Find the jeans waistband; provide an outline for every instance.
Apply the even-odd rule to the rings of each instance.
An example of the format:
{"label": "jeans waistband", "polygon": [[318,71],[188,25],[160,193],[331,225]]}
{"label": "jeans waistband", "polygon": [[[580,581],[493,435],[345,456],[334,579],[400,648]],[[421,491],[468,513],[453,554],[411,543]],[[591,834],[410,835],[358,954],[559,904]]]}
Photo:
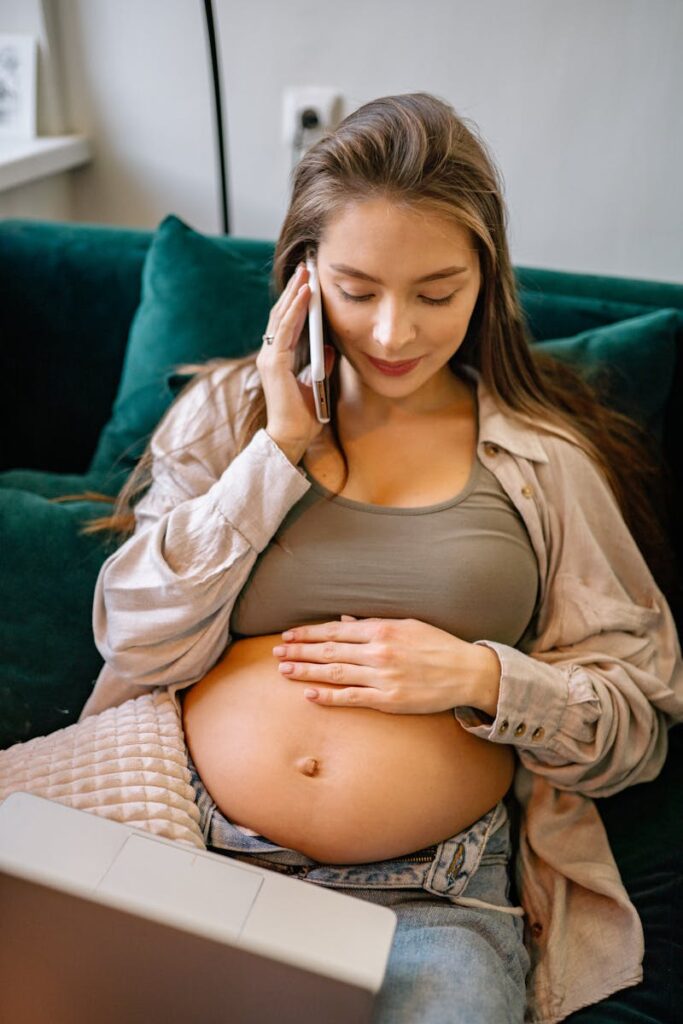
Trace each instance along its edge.
{"label": "jeans waistband", "polygon": [[298,851],[271,843],[266,837],[245,835],[223,815],[204,786],[188,751],[188,763],[200,813],[200,824],[207,847],[215,852],[225,852],[237,859],[329,887],[360,888],[421,888],[435,895],[446,896],[454,902],[486,907],[521,916],[524,912],[521,907],[504,907],[469,899],[463,895],[469,880],[476,870],[484,854],[504,859],[510,855],[509,818],[505,801],[501,801],[474,823],[455,835],[413,853],[396,858],[360,864],[327,864],[315,860]]}

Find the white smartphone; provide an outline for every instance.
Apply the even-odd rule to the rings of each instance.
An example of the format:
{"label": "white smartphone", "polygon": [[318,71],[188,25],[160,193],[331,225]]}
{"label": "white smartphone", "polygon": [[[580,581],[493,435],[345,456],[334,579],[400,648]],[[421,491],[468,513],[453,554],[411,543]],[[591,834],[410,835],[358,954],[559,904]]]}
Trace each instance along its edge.
{"label": "white smartphone", "polygon": [[308,326],[310,349],[311,378],[317,418],[319,422],[327,424],[330,420],[330,404],[329,381],[325,372],[325,365],[323,341],[322,310],[321,294],[315,260],[308,255],[305,261],[309,276],[308,283],[311,291],[308,309]]}

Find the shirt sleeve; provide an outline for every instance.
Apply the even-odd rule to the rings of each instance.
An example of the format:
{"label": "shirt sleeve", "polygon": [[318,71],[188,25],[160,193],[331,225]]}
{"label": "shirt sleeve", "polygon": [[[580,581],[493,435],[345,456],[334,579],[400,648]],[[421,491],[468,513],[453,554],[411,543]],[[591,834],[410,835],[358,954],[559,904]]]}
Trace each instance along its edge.
{"label": "shirt sleeve", "polygon": [[[607,797],[631,785],[656,779],[667,756],[669,726],[683,719],[683,670],[679,638],[671,610],[655,581],[610,491],[595,466],[585,458],[575,484],[573,506],[558,517],[561,535],[549,538],[549,549],[561,552],[548,585],[546,622],[528,651],[485,639],[474,641],[496,652],[500,665],[500,688],[495,718],[472,706],[453,709],[458,722],[469,732],[493,742],[514,745],[522,763],[531,771],[546,777],[553,786],[593,797]],[[561,490],[548,483],[546,498],[562,509]]]}
{"label": "shirt sleeve", "polygon": [[197,681],[213,667],[230,641],[230,614],[259,553],[265,548],[289,510],[311,487],[304,473],[293,464],[262,427],[238,455],[232,426],[235,410],[230,406],[239,398],[229,386],[221,386],[220,371],[214,371],[179,396],[151,438],[153,484],[134,508],[136,523],[134,534],[102,564],[94,592],[93,627],[95,642],[107,666],[120,678],[144,691],[181,682]]}

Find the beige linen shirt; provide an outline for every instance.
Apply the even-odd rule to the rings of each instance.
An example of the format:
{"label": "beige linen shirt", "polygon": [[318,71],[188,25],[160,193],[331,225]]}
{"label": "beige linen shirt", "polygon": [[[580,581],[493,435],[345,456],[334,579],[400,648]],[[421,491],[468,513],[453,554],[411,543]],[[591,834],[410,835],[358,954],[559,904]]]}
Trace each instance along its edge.
{"label": "beige linen shirt", "polygon": [[[526,422],[502,412],[474,367],[462,368],[476,384],[479,412],[478,456],[496,476],[525,523],[538,561],[540,588],[536,616],[517,648],[484,639],[475,642],[495,650],[502,668],[496,718],[465,706],[453,710],[463,728],[492,742],[512,744],[518,756],[513,788],[520,805],[519,847],[514,866],[519,898],[525,910],[525,941],[532,961],[527,981],[527,1021],[554,1024],[572,1012],[642,980],[643,934],[640,919],[623,885],[594,799],[657,778],[667,755],[669,726],[683,719],[683,669],[680,644],[672,614],[597,467],[567,436],[550,425]],[[93,612],[94,640],[105,662],[79,720],[164,685],[180,711],[178,692],[205,676],[230,645],[230,614],[260,552],[268,545],[285,516],[312,485],[262,428],[236,457],[235,425],[258,383],[258,369],[229,362],[173,403],[152,437],[153,483],[135,508],[136,530],[103,564],[96,583]]]}

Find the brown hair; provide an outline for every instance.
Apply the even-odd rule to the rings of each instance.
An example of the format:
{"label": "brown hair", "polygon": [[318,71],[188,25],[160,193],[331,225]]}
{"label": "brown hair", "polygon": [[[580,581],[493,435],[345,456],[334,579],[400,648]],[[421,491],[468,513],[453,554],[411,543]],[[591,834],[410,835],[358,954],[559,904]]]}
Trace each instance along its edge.
{"label": "brown hair", "polygon": [[[280,294],[309,247],[316,252],[328,222],[348,204],[380,197],[410,209],[423,209],[451,219],[471,232],[479,255],[482,285],[464,340],[449,364],[454,371],[464,362],[474,366],[504,413],[549,422],[568,432],[601,469],[617,501],[625,521],[667,600],[679,592],[670,539],[673,483],[655,438],[634,420],[604,404],[602,396],[608,373],[590,385],[582,372],[547,354],[530,338],[518,295],[506,237],[507,215],[500,172],[476,126],[435,95],[419,92],[378,98],[358,108],[306,152],[292,172],[292,196],[275,249],[272,281],[273,299]],[[115,502],[113,514],[91,520],[81,532],[113,531],[124,539],[135,529],[133,499],[150,484],[152,457],[149,444],[116,499],[93,492],[53,499],[58,501],[79,498]],[[238,359],[214,359],[201,364],[176,365],[176,373],[193,375],[170,408],[218,366],[255,364],[257,351]],[[260,386],[253,396],[237,440],[239,453],[267,421],[266,399]],[[339,389],[339,362],[336,358],[330,378],[331,429],[348,475],[348,462],[334,421]],[[309,362],[306,325],[294,351],[294,374],[299,374]]]}

